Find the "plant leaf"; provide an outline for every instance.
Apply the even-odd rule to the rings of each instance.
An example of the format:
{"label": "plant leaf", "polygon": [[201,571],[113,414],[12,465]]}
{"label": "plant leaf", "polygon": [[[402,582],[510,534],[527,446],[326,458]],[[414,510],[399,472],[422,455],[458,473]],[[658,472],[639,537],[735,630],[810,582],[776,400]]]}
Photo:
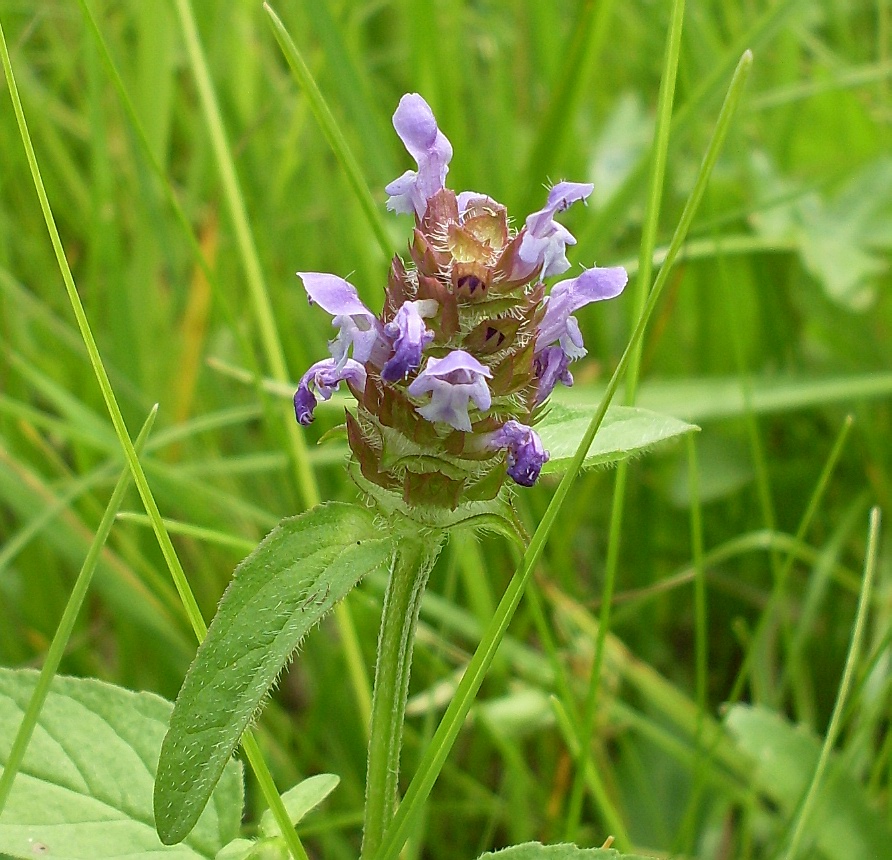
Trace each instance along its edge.
{"label": "plant leaf", "polygon": [[[698,430],[696,426],[674,418],[639,408],[616,406],[609,409],[584,461],[583,468],[613,464],[645,452],[655,445]],[[569,464],[591,420],[591,414],[583,409],[554,405],[536,427],[545,448],[551,455],[543,469],[544,473],[562,472]]]}
{"label": "plant leaf", "polygon": [[[754,786],[778,805],[785,816],[792,815],[807,789],[818,760],[821,746],[818,738],[804,727],[792,725],[775,712],[756,706],[736,705],[729,710],[725,722],[740,748],[752,757],[754,765],[751,775]],[[871,805],[865,790],[838,759],[831,759],[820,797],[809,819],[812,839],[819,851],[828,858],[840,857],[840,846],[845,846],[844,855],[851,857],[883,857],[892,843],[892,831]]]}
{"label": "plant leaf", "polygon": [[602,849],[580,848],[573,844],[566,843],[562,844],[546,845],[536,842],[531,842],[512,846],[496,852],[489,852],[482,855],[479,859],[492,858],[496,860],[649,860],[639,855],[622,854],[612,849]]}
{"label": "plant leaf", "polygon": [[368,573],[385,565],[393,549],[393,539],[381,530],[368,510],[356,505],[329,503],[282,522],[238,568],[191,666],[174,707],[169,730],[162,747],[155,790],[155,817],[159,835],[166,845],[182,840],[195,824],[225,766],[268,691],[308,631]]}
{"label": "plant leaf", "polygon": [[[296,825],[313,809],[323,801],[340,783],[340,777],[333,774],[324,773],[313,776],[300,782],[282,795],[282,799],[292,824]],[[261,817],[260,830],[264,836],[275,836],[280,835],[280,829],[270,810],[266,810]]]}
{"label": "plant leaf", "polygon": [[[100,860],[104,858],[170,858],[174,860],[196,860],[215,857],[220,848],[238,835],[243,802],[241,768],[236,762],[228,762],[208,807],[183,845],[165,848],[160,842],[152,821],[152,787],[161,744],[171,712],[172,704],[152,694],[131,692],[96,680],[55,677],[0,823],[0,854],[32,860],[42,852],[56,860]],[[0,761],[5,762],[13,737],[36,684],[37,671],[0,669]]]}

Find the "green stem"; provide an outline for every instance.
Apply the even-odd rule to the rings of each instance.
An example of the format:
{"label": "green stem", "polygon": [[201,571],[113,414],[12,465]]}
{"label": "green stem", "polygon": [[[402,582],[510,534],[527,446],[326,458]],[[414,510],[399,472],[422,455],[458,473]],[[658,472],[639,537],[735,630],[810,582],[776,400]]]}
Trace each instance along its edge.
{"label": "green stem", "polygon": [[428,539],[401,541],[394,557],[383,605],[373,694],[367,774],[362,860],[373,857],[379,848],[384,833],[394,816],[397,800],[402,734],[416,628],[421,601],[430,571],[439,553],[443,535],[439,532]]}

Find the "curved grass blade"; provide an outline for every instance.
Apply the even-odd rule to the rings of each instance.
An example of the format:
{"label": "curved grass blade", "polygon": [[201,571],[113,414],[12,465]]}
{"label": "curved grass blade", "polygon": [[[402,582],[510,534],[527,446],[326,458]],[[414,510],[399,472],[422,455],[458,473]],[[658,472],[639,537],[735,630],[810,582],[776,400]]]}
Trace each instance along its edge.
{"label": "curved grass blade", "polygon": [[162,749],[155,789],[155,813],[157,829],[165,845],[182,840],[200,816],[225,766],[275,680],[309,630],[367,574],[386,565],[394,551],[391,537],[382,531],[370,512],[356,505],[329,503],[281,523],[239,566],[182,686]]}
{"label": "curved grass blade", "polygon": [[393,251],[393,244],[388,234],[386,225],[366,183],[361,170],[326,102],[301,55],[280,19],[268,3],[264,3],[264,9],[268,16],[272,30],[297,80],[308,100],[312,111],[336,157],[346,173],[350,184],[386,259],[390,258]]}
{"label": "curved grass blade", "polygon": [[[45,701],[69,640],[98,563],[100,555],[110,532],[130,481],[130,471],[126,466],[116,485],[74,586],[47,653],[43,666],[15,737],[0,778],[0,815],[2,813],[35,728]],[[135,443],[136,450],[141,451],[154,423],[157,412],[157,404],[149,414]]]}
{"label": "curved grass blade", "polygon": [[695,183],[672,240],[666,261],[658,274],[640,319],[609,383],[604,397],[596,412],[567,472],[561,481],[503,597],[421,762],[376,856],[376,860],[395,860],[442,768],[523,594],[525,586],[543,551],[547,538],[629,364],[633,353],[659,300],[671,269],[691,225],[735,112],[752,64],[752,55],[748,50],[740,59]]}

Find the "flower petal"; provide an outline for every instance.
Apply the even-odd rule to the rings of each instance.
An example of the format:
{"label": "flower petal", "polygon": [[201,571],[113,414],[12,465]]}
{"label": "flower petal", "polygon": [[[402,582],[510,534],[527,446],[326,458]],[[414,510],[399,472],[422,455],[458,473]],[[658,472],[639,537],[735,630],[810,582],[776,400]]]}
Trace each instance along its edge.
{"label": "flower petal", "polygon": [[549,397],[555,386],[559,382],[569,387],[573,385],[573,378],[568,368],[571,358],[561,346],[549,346],[536,353],[533,364],[535,373],[539,381],[536,397],[536,405],[541,404]]}
{"label": "flower petal", "polygon": [[438,303],[433,300],[420,300],[404,303],[398,311],[393,321],[384,326],[384,334],[393,339],[394,353],[381,370],[381,378],[389,382],[395,382],[405,378],[420,367],[423,349],[434,337],[434,333],[425,326],[423,319],[436,313]]}
{"label": "flower petal", "polygon": [[299,273],[310,301],[318,305],[333,316],[333,324],[340,329],[335,338],[329,342],[329,348],[332,356],[341,367],[346,362],[349,349],[353,347],[353,359],[361,363],[371,361],[379,367],[389,351],[389,345],[384,338],[382,326],[375,316],[359,298],[356,288],[346,280],[335,275],[326,273]]}
{"label": "flower petal", "polygon": [[[555,215],[565,210],[573,203],[586,198],[592,193],[594,185],[587,183],[560,182],[550,190],[545,208],[527,217],[523,234],[518,251],[519,258],[525,265],[527,274],[531,274],[541,265],[541,278],[565,272],[569,267],[565,251],[567,245],[575,244],[576,240],[566,228],[554,220]],[[518,272],[514,276],[524,276]]]}
{"label": "flower petal", "polygon": [[399,213],[415,212],[419,218],[424,217],[428,200],[444,187],[445,179],[453,152],[450,142],[439,129],[431,108],[418,93],[403,95],[393,117],[394,128],[418,166],[418,171],[408,171],[387,185],[385,191],[390,195],[386,208]]}
{"label": "flower petal", "polygon": [[317,362],[310,367],[300,380],[298,388],[294,396],[294,405],[297,421],[304,426],[309,425],[314,419],[314,410],[318,402],[313,390],[324,400],[328,400],[341,381],[348,380],[358,389],[364,389],[367,377],[365,367],[350,358],[340,367],[335,359],[331,358]]}
{"label": "flower petal", "polygon": [[472,402],[481,410],[485,411],[491,407],[491,393],[485,379],[492,377],[491,371],[470,354],[461,350],[455,350],[441,359],[430,357],[425,368],[408,387],[407,392],[414,397],[431,394],[431,403],[415,408],[423,417],[432,422],[439,421],[444,422],[459,430],[470,431],[472,427],[467,405]]}
{"label": "flower petal", "polygon": [[317,304],[330,314],[334,316],[345,315],[365,315],[374,316],[359,298],[356,288],[343,278],[329,273],[298,272],[311,303]]}
{"label": "flower petal", "polygon": [[508,420],[492,437],[490,443],[493,448],[507,448],[508,475],[521,486],[530,487],[534,485],[544,464],[550,458],[537,433],[530,427],[514,420]]}
{"label": "flower petal", "polygon": [[578,327],[572,328],[569,320],[572,313],[592,302],[616,297],[621,293],[628,280],[627,272],[621,266],[611,268],[594,268],[586,270],[576,278],[565,280],[555,285],[546,301],[546,309],[537,334],[537,351],[563,338],[568,338],[581,349],[581,339],[578,335]]}

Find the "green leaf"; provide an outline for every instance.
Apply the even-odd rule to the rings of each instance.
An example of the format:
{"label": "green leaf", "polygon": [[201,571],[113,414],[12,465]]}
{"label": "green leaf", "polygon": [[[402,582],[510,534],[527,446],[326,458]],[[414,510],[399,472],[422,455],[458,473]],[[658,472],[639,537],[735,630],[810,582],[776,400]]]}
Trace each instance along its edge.
{"label": "green leaf", "polygon": [[[318,805],[336,788],[340,781],[340,776],[325,773],[316,775],[300,782],[282,795],[282,799],[292,824],[296,825],[313,809]],[[280,830],[271,812],[268,810],[263,813],[260,823],[260,831],[265,836],[273,836],[280,835]]]}
{"label": "green leaf", "polygon": [[[750,773],[754,786],[779,806],[785,816],[792,815],[801,801],[816,767],[820,753],[820,740],[805,727],[792,725],[776,713],[761,707],[735,705],[728,713],[725,723],[741,749],[752,757],[754,767]],[[811,840],[820,852],[828,858],[841,857],[842,846],[846,857],[883,857],[892,843],[892,831],[870,803],[867,793],[844,764],[838,760],[832,760],[819,798],[810,818]]]}
{"label": "green leaf", "polygon": [[[584,468],[613,464],[645,452],[655,445],[698,430],[696,426],[674,418],[639,408],[617,406],[609,408],[583,463]],[[591,420],[591,413],[582,409],[553,405],[536,429],[550,458],[543,468],[544,473],[562,472],[569,464]]]}
{"label": "green leaf", "polygon": [[496,860],[649,860],[639,855],[621,854],[612,849],[602,849],[580,848],[573,844],[562,844],[546,845],[536,842],[531,842],[512,846],[496,852],[489,852],[482,855],[479,860],[486,858],[496,858]]}
{"label": "green leaf", "polygon": [[[171,712],[172,704],[152,694],[131,692],[99,681],[59,677],[55,678],[0,822],[0,854],[32,860],[41,853],[59,860],[100,860],[104,858],[168,858],[183,860],[211,858],[238,834],[242,809],[242,770],[236,762],[228,762],[209,806],[184,844],[174,847],[162,846],[152,820],[152,788],[160,747]],[[37,671],[0,669],[0,761],[5,763],[11,743],[38,678]]]}
{"label": "green leaf", "polygon": [[155,818],[160,837],[167,845],[182,840],[198,820],[226,764],[271,686],[307,632],[367,574],[386,564],[393,550],[393,538],[381,529],[367,509],[354,505],[332,502],[282,522],[238,568],[184,682],[173,711],[169,730],[162,747],[155,790]]}

